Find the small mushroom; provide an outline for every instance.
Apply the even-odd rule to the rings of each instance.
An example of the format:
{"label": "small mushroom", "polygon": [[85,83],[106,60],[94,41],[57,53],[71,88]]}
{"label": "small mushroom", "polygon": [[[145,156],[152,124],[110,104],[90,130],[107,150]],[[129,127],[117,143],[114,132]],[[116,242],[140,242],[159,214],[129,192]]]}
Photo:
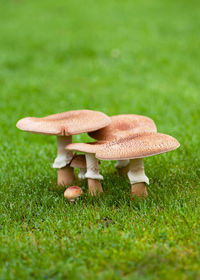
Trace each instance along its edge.
{"label": "small mushroom", "polygon": [[[148,133],[157,132],[157,129],[155,124],[153,120],[145,116],[133,114],[121,114],[123,115],[118,115],[110,117],[111,121],[111,123],[107,126],[96,131],[91,132],[90,131],[89,136],[99,141],[112,141],[122,139],[131,136],[137,135],[141,133]],[[119,175],[123,175],[127,174],[129,167],[129,160],[121,160],[116,163],[115,167],[117,168]]]}
{"label": "small mushroom", "polygon": [[149,179],[145,174],[144,169],[143,158],[163,153],[177,149],[180,145],[178,141],[174,138],[168,135],[163,134],[159,133],[144,133],[120,139],[103,145],[98,149],[95,156],[101,160],[125,160],[129,159],[130,161],[128,177],[132,186],[131,194],[132,198],[135,195],[141,197],[147,196],[147,190],[145,184],[149,184]]}
{"label": "small mushroom", "polygon": [[73,168],[69,165],[73,157],[73,152],[65,150],[65,145],[72,143],[72,135],[75,135],[83,133],[90,132],[103,127],[110,123],[110,118],[103,113],[97,111],[87,110],[76,110],[52,115],[42,118],[36,118],[32,117],[24,118],[18,121],[16,126],[20,129],[27,132],[36,133],[42,134],[53,135],[57,136],[58,144],[58,153],[53,165],[53,168],[58,168],[58,178],[57,183],[61,186],[71,185],[75,178]]}
{"label": "small mushroom", "polygon": [[70,164],[71,167],[75,168],[79,168],[80,170],[79,175],[78,173],[78,178],[81,179],[85,179],[85,174],[87,170],[86,167],[86,162],[85,155],[75,155],[72,160]]}
{"label": "small mushroom", "polygon": [[88,190],[90,194],[94,196],[103,192],[102,186],[100,180],[103,180],[103,176],[99,173],[99,162],[97,158],[96,160],[95,154],[99,146],[100,145],[106,143],[104,142],[95,142],[91,143],[73,143],[66,146],[66,149],[70,151],[76,151],[85,153],[86,161],[87,172],[85,174],[85,178],[87,178],[88,182]]}
{"label": "small mushroom", "polygon": [[80,187],[76,186],[72,186],[68,188],[67,188],[64,193],[64,197],[70,201],[72,202],[76,200],[75,199],[79,198],[83,193],[82,189]]}

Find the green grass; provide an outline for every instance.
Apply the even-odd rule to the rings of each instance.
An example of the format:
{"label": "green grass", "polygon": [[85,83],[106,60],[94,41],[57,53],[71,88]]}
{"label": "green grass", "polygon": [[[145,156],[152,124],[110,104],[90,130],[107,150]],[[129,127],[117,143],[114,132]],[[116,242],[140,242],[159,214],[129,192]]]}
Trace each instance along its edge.
{"label": "green grass", "polygon": [[[200,236],[199,232],[200,214],[200,120],[200,54],[199,49],[200,41],[199,32],[200,28],[199,1],[145,0],[107,1],[75,0],[36,0],[32,1],[18,0],[1,0],[0,17],[0,225],[0,279],[138,279],[142,280],[163,279],[200,279]],[[144,201],[130,201],[130,186],[127,178],[121,178],[115,173],[114,162],[102,162],[101,171],[105,178],[103,183],[104,193],[101,198],[92,198],[85,195],[75,204],[68,204],[63,197],[63,190],[56,190],[56,170],[52,169],[51,165],[56,154],[56,139],[52,137],[24,133],[16,129],[15,124],[18,119],[27,116],[43,116],[54,113],[83,108],[103,111],[109,115],[124,113],[133,113],[146,115],[154,119],[160,132],[172,135],[180,141],[181,146],[177,151],[145,160],[146,172],[150,179],[149,198]],[[74,137],[74,141],[86,141],[88,137],[84,135]],[[86,183],[76,182],[86,191]]]}

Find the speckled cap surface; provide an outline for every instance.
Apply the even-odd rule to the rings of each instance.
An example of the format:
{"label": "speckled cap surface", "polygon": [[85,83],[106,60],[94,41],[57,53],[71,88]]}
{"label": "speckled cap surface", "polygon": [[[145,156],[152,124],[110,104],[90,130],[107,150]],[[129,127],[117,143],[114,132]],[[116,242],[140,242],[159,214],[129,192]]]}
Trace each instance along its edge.
{"label": "speckled cap surface", "polygon": [[89,136],[97,140],[101,140],[110,141],[119,139],[133,135],[141,133],[153,132],[157,132],[157,129],[155,124],[152,119],[148,118],[149,117],[139,115],[131,114],[128,114],[124,115],[118,115],[110,117],[112,123],[108,125],[108,126],[93,132],[89,132]]}
{"label": "speckled cap surface", "polygon": [[16,125],[18,128],[24,131],[35,133],[52,135],[63,136],[67,136],[79,134],[93,131],[104,127],[110,124],[111,120],[108,116],[101,112],[89,110],[77,110],[71,111],[56,114],[41,118],[30,117],[24,118],[18,121]]}
{"label": "speckled cap surface", "polygon": [[118,141],[109,142],[100,147],[96,152],[96,158],[104,160],[122,160],[127,159],[142,158],[151,156],[163,153],[177,149],[180,145],[178,141],[174,138],[168,135],[163,134],[159,133],[149,133],[145,134],[140,134],[122,139],[116,140]]}

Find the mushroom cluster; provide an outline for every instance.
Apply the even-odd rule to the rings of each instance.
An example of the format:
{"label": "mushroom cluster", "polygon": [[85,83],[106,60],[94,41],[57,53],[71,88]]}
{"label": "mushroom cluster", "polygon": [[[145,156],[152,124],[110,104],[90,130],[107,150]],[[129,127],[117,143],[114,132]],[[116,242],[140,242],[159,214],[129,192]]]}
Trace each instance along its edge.
{"label": "mushroom cluster", "polygon": [[[153,120],[147,117],[133,114],[120,115],[109,117],[101,112],[89,110],[76,110],[52,115],[42,118],[36,118],[30,117],[21,119],[17,123],[17,127],[24,131],[49,135],[54,135],[57,137],[58,149],[57,156],[53,164],[53,168],[58,168],[57,186],[69,187],[65,191],[64,196],[72,201],[83,193],[79,187],[71,185],[75,179],[74,167],[80,169],[78,179],[87,179],[88,185],[88,192],[92,195],[100,194],[103,190],[101,182],[104,178],[99,172],[99,160],[117,160],[116,167],[120,175],[127,175],[130,181],[131,187],[131,197],[137,196],[144,197],[148,195],[146,185],[149,185],[149,178],[145,175],[143,158],[163,153],[177,149],[180,145],[178,141],[171,136],[157,132],[156,126]],[[72,143],[72,136],[87,132],[89,136],[98,141],[87,143]],[[74,152],[80,152],[84,154],[78,155]]]}

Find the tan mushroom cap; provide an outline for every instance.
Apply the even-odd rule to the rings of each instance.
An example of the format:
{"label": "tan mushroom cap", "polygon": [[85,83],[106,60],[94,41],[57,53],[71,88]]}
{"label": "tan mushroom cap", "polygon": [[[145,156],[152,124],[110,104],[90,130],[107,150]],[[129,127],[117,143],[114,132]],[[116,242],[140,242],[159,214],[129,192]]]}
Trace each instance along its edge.
{"label": "tan mushroom cap", "polygon": [[106,127],[103,128],[93,132],[89,132],[89,136],[97,140],[101,140],[110,141],[115,140],[137,134],[151,132],[157,132],[157,129],[155,124],[153,120],[145,116],[138,115],[132,114],[126,114],[122,115],[118,115],[110,117],[111,121],[111,124]]}
{"label": "tan mushroom cap", "polygon": [[111,121],[108,116],[101,112],[89,110],[77,110],[73,111],[70,111],[62,113],[52,115],[42,118],[29,117],[19,120],[16,125],[20,129],[29,132],[43,134],[62,136],[67,136],[79,134],[93,131],[109,125]]}
{"label": "tan mushroom cap", "polygon": [[177,149],[180,145],[178,141],[174,138],[168,135],[163,134],[159,133],[149,133],[147,134],[140,134],[136,136],[132,136],[105,144],[98,149],[95,156],[99,159],[106,160],[120,160],[129,159],[142,158],[151,156],[163,153]]}
{"label": "tan mushroom cap", "polygon": [[70,164],[71,167],[76,168],[86,168],[86,162],[85,155],[75,155],[72,160]]}
{"label": "tan mushroom cap", "polygon": [[83,193],[82,189],[80,187],[76,186],[72,186],[68,188],[67,188],[64,193],[64,197],[70,200],[73,200],[78,197],[82,195]]}
{"label": "tan mushroom cap", "polygon": [[98,150],[99,149],[103,146],[105,146],[103,145],[108,142],[103,141],[96,141],[98,142],[84,143],[74,143],[67,145],[65,149],[68,150],[72,151],[76,151],[86,153],[93,153],[95,154]]}

